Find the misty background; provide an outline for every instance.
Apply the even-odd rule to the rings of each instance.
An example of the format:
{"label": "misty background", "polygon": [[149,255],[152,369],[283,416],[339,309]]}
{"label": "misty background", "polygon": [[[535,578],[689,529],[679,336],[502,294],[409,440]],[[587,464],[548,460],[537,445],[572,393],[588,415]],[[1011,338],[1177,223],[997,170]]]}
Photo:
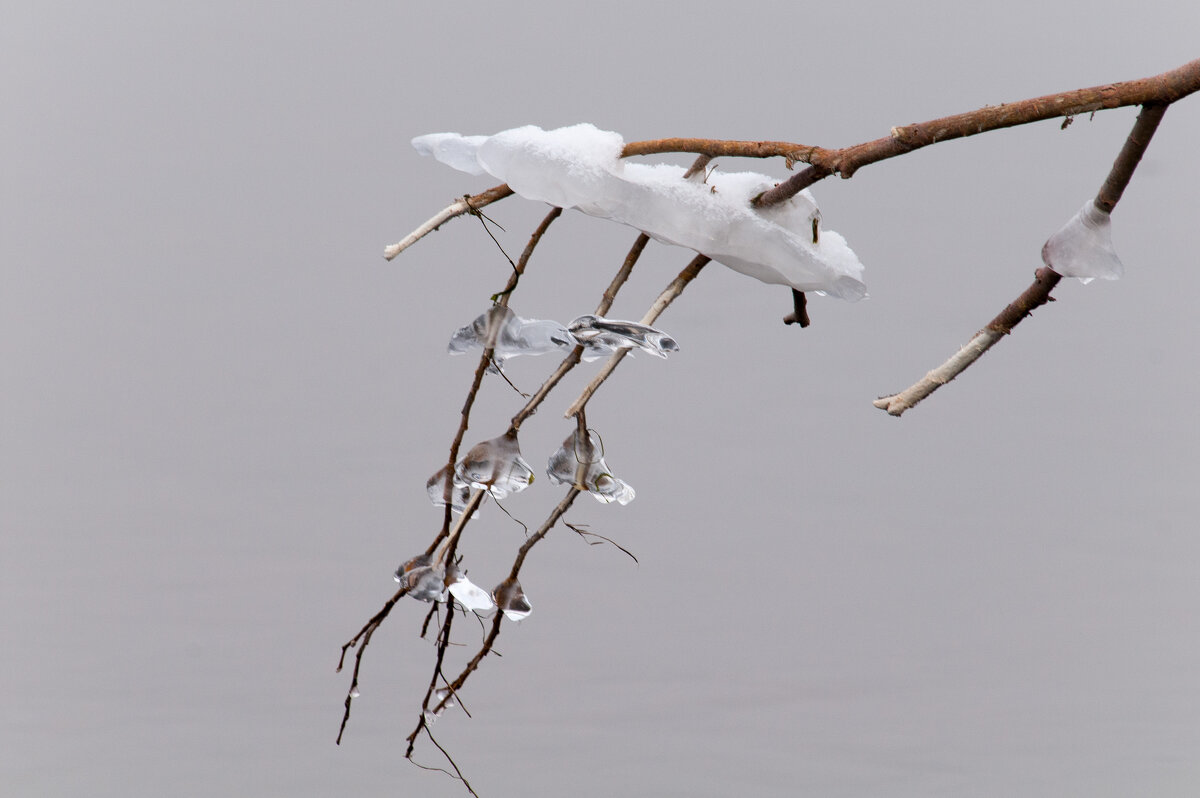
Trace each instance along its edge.
{"label": "misty background", "polygon": [[[786,3],[261,4],[7,3],[0,32],[0,148],[0,621],[0,786],[17,796],[466,794],[461,785],[402,759],[433,664],[433,645],[417,637],[426,606],[405,601],[372,639],[344,744],[334,745],[350,674],[334,674],[340,648],[395,590],[394,567],[426,546],[442,520],[425,495],[425,479],[444,462],[475,360],[445,355],[448,336],[483,310],[511,269],[474,218],[452,221],[389,264],[380,252],[457,196],[491,186],[415,154],[412,136],[590,122],[634,140],[672,136],[786,140],[836,148],[884,136],[893,126],[1064,90],[1154,75],[1199,57],[1200,5],[1185,3],[1013,3],[998,4]],[[1112,220],[1126,278],[1083,286],[1074,280],[962,377],[898,420],[870,406],[936,366],[1030,284],[1042,244],[1099,188],[1137,113],[1133,107],[945,143],[814,186],[825,226],[843,234],[865,264],[868,301],[810,300],[811,329],[782,326],[790,295],[712,264],[658,322],[681,346],[669,360],[627,359],[587,408],[614,471],[638,490],[627,508],[580,499],[568,516],[634,551],[637,565],[611,546],[590,547],[561,525],[532,552],[521,574],[534,614],[505,633],[463,694],[472,718],[452,709],[433,728],[482,795],[1191,796],[1200,786],[1200,545],[1196,533],[1196,326],[1200,97],[1172,106]],[[592,310],[636,232],[568,210],[549,230],[511,302],[519,315],[565,321]],[[461,544],[473,580],[488,587],[505,575],[524,531],[489,504]],[[521,448],[538,473],[572,427],[560,415],[600,363],[578,367],[522,430]],[[636,319],[693,253],[651,243],[610,316]],[[465,443],[497,436],[523,401],[500,379],[486,380]],[[514,259],[547,208],[515,197],[487,209]],[[504,506],[535,526],[563,493],[543,478]],[[512,360],[508,376],[531,392],[558,362],[549,357]],[[781,161],[719,160],[720,168],[787,176]],[[417,761],[442,767],[437,750],[422,740]]]}

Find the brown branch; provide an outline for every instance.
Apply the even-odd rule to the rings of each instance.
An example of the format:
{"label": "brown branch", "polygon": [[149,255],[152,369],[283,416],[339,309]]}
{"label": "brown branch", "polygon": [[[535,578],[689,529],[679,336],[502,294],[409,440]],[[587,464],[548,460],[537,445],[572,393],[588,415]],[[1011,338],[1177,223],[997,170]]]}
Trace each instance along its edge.
{"label": "brown branch", "polygon": [[800,158],[812,166],[756,198],[756,205],[767,206],[784,201],[823,177],[834,173],[849,179],[860,167],[910,152],[935,143],[1058,117],[1068,117],[1099,110],[1138,105],[1167,105],[1200,90],[1200,60],[1195,60],[1176,69],[1148,78],[1069,91],[996,106],[991,106],[926,122],[893,128],[889,136],[838,150],[813,149],[812,158]]}
{"label": "brown branch", "polygon": [[513,194],[512,190],[504,183],[474,195],[465,195],[440,211],[397,243],[386,247],[384,251],[385,259],[390,260],[429,233],[438,229],[444,222],[488,205]]}
{"label": "brown branch", "polygon": [[[1035,309],[1054,299],[1050,294],[1062,277],[1048,265],[1036,270],[1034,282],[963,347],[942,365],[927,373],[924,378],[900,393],[882,397],[873,402],[874,406],[887,411],[890,415],[899,416],[960,374],[1006,335]],[[1106,178],[1093,202],[1102,211],[1109,214],[1119,201],[1168,106],[1155,104],[1143,107]]]}
{"label": "brown branch", "polygon": [[389,614],[395,605],[408,591],[407,587],[401,587],[383,606],[360,630],[356,635],[343,645],[336,672],[341,672],[347,651],[361,643],[356,653],[351,682],[344,703],[344,713],[336,740],[339,746],[350,716],[352,702],[358,687],[358,678],[364,653],[374,632]]}

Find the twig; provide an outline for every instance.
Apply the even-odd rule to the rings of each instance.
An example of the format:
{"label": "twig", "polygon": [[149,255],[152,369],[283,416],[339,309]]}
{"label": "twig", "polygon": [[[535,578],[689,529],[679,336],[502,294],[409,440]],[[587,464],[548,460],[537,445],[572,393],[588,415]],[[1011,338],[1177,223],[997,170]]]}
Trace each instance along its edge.
{"label": "twig", "polygon": [[506,184],[502,184],[475,195],[466,195],[447,206],[400,241],[385,248],[384,253],[385,259],[390,260],[431,232],[439,228],[444,222],[480,208],[511,195],[513,191]]}
{"label": "twig", "polygon": [[[947,361],[926,374],[924,378],[900,393],[882,397],[873,402],[874,406],[887,411],[890,415],[899,416],[960,374],[1007,334],[1036,308],[1054,299],[1049,295],[1062,277],[1051,268],[1046,266],[1036,270],[1033,284]],[[1149,105],[1143,108],[1094,201],[1096,206],[1108,214],[1119,201],[1166,110],[1166,105]]]}
{"label": "twig", "polygon": [[343,645],[336,672],[341,672],[348,649],[358,646],[351,682],[344,703],[344,713],[336,740],[339,746],[350,716],[352,703],[358,684],[358,678],[364,653],[374,632],[388,615],[399,599],[403,597],[408,591],[407,587],[401,587],[383,606],[360,630],[356,635]]}

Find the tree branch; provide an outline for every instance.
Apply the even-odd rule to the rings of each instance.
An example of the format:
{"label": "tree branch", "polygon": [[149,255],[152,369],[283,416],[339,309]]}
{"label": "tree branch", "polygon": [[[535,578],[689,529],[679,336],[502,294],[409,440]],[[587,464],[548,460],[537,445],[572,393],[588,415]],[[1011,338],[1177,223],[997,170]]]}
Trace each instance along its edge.
{"label": "tree branch", "polygon": [[[940,366],[929,372],[919,381],[900,393],[879,398],[873,402],[874,406],[887,411],[890,415],[899,416],[960,374],[1006,335],[1036,308],[1054,299],[1049,294],[1062,278],[1052,268],[1046,266],[1036,270],[1034,283],[982,329],[963,347]],[[1094,201],[1095,205],[1109,214],[1119,201],[1168,106],[1155,104],[1143,108]]]}

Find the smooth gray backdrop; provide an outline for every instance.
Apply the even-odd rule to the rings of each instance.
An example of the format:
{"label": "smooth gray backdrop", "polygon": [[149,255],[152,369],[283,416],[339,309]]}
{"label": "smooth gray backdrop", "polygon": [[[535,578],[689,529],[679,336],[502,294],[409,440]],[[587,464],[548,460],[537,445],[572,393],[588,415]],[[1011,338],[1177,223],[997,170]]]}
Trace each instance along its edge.
{"label": "smooth gray backdrop", "polygon": [[[482,310],[509,270],[475,220],[457,220],[388,265],[379,253],[454,197],[490,185],[416,156],[407,141],[420,133],[592,122],[633,140],[666,136],[781,139],[838,147],[886,135],[891,126],[1061,90],[1156,74],[1200,56],[1200,5],[1180,2],[1012,3],[187,4],[7,2],[0,27],[0,618],[0,790],[9,796],[462,795],[461,785],[402,761],[433,655],[416,635],[424,607],[406,602],[374,637],[345,743],[333,746],[349,676],[333,674],[340,645],[393,593],[393,567],[422,548],[440,523],[423,483],[446,455],[473,362],[444,355],[447,336]],[[814,297],[810,330],[783,327],[788,294],[712,265],[660,321],[682,347],[669,361],[626,361],[588,410],[615,471],[639,491],[627,508],[581,500],[573,518],[633,549],[641,565],[559,528],[531,555],[522,577],[536,610],[467,686],[468,717],[451,712],[434,729],[484,795],[659,796],[1191,796],[1200,788],[1200,543],[1197,539],[1196,330],[1200,97],[1172,108],[1113,220],[1126,279],[1083,286],[1075,282],[964,376],[899,421],[871,407],[873,397],[905,387],[952,352],[1029,283],[1043,241],[1098,189],[1137,112],[1127,109],[951,142],[815,187],[827,227],[843,233],[866,265],[870,299],[854,305]],[[567,320],[592,308],[635,233],[570,212],[552,227],[512,302],[521,315]],[[506,571],[522,529],[489,506],[463,543],[474,578],[488,586]],[[652,244],[612,315],[635,319],[692,254]],[[521,444],[538,469],[570,428],[559,416],[595,365],[580,369],[527,426]],[[496,435],[521,402],[505,384],[488,380],[467,443]],[[489,209],[514,256],[546,208],[515,198]],[[561,494],[542,479],[507,507],[536,524]],[[527,391],[554,365],[548,358],[514,361],[510,376]],[[721,162],[721,168],[785,172],[781,163]],[[420,761],[442,764],[426,742]]]}

